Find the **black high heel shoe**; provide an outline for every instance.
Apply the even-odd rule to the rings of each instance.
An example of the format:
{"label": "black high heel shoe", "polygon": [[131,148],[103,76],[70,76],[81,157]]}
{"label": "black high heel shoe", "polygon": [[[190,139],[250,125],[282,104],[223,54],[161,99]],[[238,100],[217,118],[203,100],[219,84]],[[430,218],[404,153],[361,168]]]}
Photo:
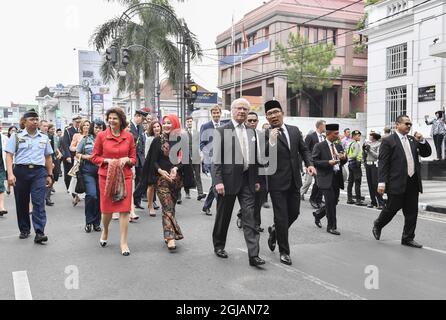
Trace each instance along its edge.
{"label": "black high heel shoe", "polygon": [[125,256],[129,256],[130,254],[130,249],[127,248],[126,250],[122,251],[122,255]]}

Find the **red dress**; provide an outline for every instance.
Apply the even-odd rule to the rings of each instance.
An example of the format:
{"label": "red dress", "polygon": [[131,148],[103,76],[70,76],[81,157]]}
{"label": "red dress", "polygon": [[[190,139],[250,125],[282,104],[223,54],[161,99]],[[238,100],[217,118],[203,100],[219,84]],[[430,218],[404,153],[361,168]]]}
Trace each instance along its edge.
{"label": "red dress", "polygon": [[105,195],[105,188],[108,169],[108,164],[102,163],[106,159],[117,159],[125,157],[129,157],[133,167],[136,163],[136,148],[133,135],[125,130],[121,131],[119,138],[112,135],[110,128],[98,134],[94,147],[91,159],[91,161],[99,167],[98,173],[99,177],[100,201],[101,212],[104,214],[111,214],[117,212],[127,213],[131,211],[131,202],[133,194],[132,189],[133,174],[131,168],[128,164],[124,167],[124,171],[127,197],[121,201],[113,202],[111,198]]}

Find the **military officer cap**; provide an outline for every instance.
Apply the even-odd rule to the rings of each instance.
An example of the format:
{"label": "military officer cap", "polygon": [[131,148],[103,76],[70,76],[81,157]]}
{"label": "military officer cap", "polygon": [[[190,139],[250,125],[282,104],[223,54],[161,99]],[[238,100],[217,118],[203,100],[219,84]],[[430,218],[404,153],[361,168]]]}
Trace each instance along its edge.
{"label": "military officer cap", "polygon": [[140,115],[144,117],[147,117],[148,113],[144,111],[140,110],[136,110],[135,113],[135,115]]}
{"label": "military officer cap", "polygon": [[282,110],[282,108],[279,102],[275,100],[271,100],[265,103],[265,113],[266,113],[270,110],[276,108],[278,108]]}
{"label": "military officer cap", "polygon": [[76,116],[72,118],[73,121],[82,120],[82,117],[80,116]]}
{"label": "military officer cap", "polygon": [[352,131],[351,135],[352,133],[352,136],[358,135],[362,135],[360,131],[359,130],[356,130]]}
{"label": "military officer cap", "polygon": [[37,112],[33,109],[28,110],[24,115],[23,118],[34,118],[32,117],[36,118],[39,117]]}
{"label": "military officer cap", "polygon": [[339,131],[339,124],[326,124],[326,131]]}

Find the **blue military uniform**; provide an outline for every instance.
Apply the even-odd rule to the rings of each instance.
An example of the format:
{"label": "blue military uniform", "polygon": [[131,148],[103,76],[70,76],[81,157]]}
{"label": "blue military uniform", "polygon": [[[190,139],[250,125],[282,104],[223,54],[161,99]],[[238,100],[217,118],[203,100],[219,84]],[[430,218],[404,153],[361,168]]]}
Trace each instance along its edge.
{"label": "blue military uniform", "polygon": [[14,167],[13,172],[16,178],[16,184],[14,188],[16,207],[18,220],[18,224],[21,234],[29,235],[31,228],[29,210],[30,195],[31,196],[33,208],[32,215],[32,222],[36,234],[44,234],[44,231],[47,219],[46,218],[45,203],[47,170],[45,166],[45,157],[54,153],[48,136],[42,133],[37,130],[34,136],[29,135],[26,129],[22,131],[11,137],[5,149],[6,152],[14,155]]}

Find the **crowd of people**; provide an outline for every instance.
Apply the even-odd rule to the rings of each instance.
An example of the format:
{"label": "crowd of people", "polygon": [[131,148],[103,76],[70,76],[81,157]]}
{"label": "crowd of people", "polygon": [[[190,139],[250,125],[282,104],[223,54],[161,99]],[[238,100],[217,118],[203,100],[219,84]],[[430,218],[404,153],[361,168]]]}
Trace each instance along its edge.
{"label": "crowd of people", "polygon": [[[372,131],[363,143],[361,131],[345,128],[340,135],[339,124],[318,120],[313,131],[304,136],[298,127],[287,124],[279,101],[268,101],[264,106],[267,122],[262,125],[247,100],[240,98],[231,104],[231,118],[223,120],[219,105],[210,109],[211,120],[195,130],[193,117],[187,117],[184,129],[177,115],[168,115],[159,120],[144,110],[137,110],[130,122],[121,108],[113,108],[107,111],[105,119],[92,121],[78,117],[73,118],[73,123],[62,131],[39,117],[33,109],[23,115],[19,128],[11,127],[1,139],[0,179],[8,180],[8,187],[0,183],[0,215],[8,214],[4,206],[4,194],[14,188],[20,240],[28,238],[31,232],[31,219],[36,234],[34,242],[47,243],[45,206],[57,206],[50,197],[55,191],[53,184],[62,178],[75,208],[80,201],[85,200],[85,232],[101,232],[99,242],[102,247],[107,247],[111,219],[119,219],[121,255],[129,257],[128,230],[129,222],[135,222],[140,218],[135,209],[147,210],[147,215],[154,217],[161,204],[163,239],[169,252],[176,250],[177,244],[184,236],[176,216],[177,205],[182,203],[182,188],[187,199],[191,198],[190,190],[196,188],[198,201],[205,199],[202,210],[204,215],[211,216],[212,202],[216,199],[216,214],[212,235],[215,254],[221,258],[228,258],[225,245],[235,201],[239,200],[240,210],[237,215],[237,227],[243,229],[250,266],[262,266],[265,262],[260,256],[259,240],[262,229],[261,209],[269,206],[270,197],[274,214],[274,223],[268,227],[268,246],[272,252],[278,247],[282,264],[292,265],[288,230],[300,215],[300,205],[312,185],[310,200],[316,227],[322,228],[322,218],[327,218],[327,233],[341,235],[337,225],[336,210],[341,190],[347,181],[347,204],[376,208],[382,212],[373,227],[372,233],[378,241],[382,230],[400,208],[405,216],[402,244],[414,247],[422,247],[414,241],[416,220],[418,212],[418,193],[422,191],[419,157],[431,156],[431,147],[419,132],[409,136],[412,124],[408,116],[402,115],[396,121],[394,134],[388,129],[383,133]],[[366,203],[361,191],[363,168],[366,174],[371,203]],[[211,186],[207,194],[203,191],[202,173],[211,178]]]}

